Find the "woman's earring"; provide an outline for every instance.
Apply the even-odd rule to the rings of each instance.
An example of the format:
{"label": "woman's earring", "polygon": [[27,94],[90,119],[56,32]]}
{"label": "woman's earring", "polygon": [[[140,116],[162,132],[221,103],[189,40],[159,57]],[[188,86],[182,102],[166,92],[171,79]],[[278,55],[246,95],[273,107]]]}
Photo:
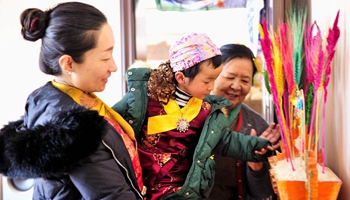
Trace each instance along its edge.
{"label": "woman's earring", "polygon": [[70,71],[68,71],[68,75],[71,75],[73,73]]}

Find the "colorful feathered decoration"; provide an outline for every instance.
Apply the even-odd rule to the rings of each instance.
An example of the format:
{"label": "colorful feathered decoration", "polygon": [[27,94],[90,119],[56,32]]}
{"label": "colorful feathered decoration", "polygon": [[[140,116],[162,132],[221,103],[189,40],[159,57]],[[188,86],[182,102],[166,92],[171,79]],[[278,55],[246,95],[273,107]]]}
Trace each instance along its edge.
{"label": "colorful feathered decoration", "polygon": [[[282,61],[280,55],[280,38],[277,37],[277,35],[271,34],[268,30],[266,23],[266,21],[264,21],[262,26],[260,26],[261,44],[262,50],[266,63],[266,70],[268,74],[269,82],[269,86],[275,106],[278,121],[280,125],[281,129],[281,135],[284,147],[286,150],[287,158],[290,162],[294,171],[293,163],[291,157],[291,153],[290,149],[291,145],[289,136],[287,132],[288,131],[286,127],[285,116],[283,112],[282,103],[283,100],[282,97],[284,86],[284,82],[282,66]],[[271,55],[279,55],[273,57]]]}
{"label": "colorful feathered decoration", "polygon": [[327,95],[327,88],[331,71],[330,65],[333,59],[335,53],[335,49],[336,43],[337,43],[340,36],[340,31],[338,25],[339,13],[340,11],[337,12],[336,18],[333,24],[333,28],[331,29],[329,29],[328,38],[327,36],[326,58],[325,69],[326,67],[325,74],[324,86],[325,90],[325,98]]}
{"label": "colorful feathered decoration", "polygon": [[[311,149],[314,143],[314,149],[316,153],[318,149],[317,145],[319,142],[318,137],[320,131],[322,135],[322,147],[323,156],[322,161],[323,169],[324,171],[325,151],[325,115],[326,113],[325,106],[327,99],[327,95],[328,93],[327,88],[331,71],[330,64],[333,59],[335,51],[335,46],[339,38],[340,34],[338,26],[339,11],[338,10],[332,29],[329,29],[327,39],[327,45],[325,49],[323,47],[323,43],[320,29],[315,22],[311,27],[305,38],[306,41],[305,46],[306,51],[307,80],[312,83],[313,89],[313,101],[312,110],[310,115],[309,134],[309,149]],[[321,110],[322,114],[322,119],[321,123],[318,122],[318,110]],[[317,30],[315,37],[312,35],[314,26],[316,26]],[[321,124],[321,130],[318,130],[319,126],[318,124]]]}
{"label": "colorful feathered decoration", "polygon": [[313,87],[314,86],[310,83],[309,83],[306,91],[308,91],[306,95],[305,110],[306,108],[305,113],[306,117],[305,122],[307,127],[309,126],[311,117],[311,112],[313,103],[312,103],[314,98]]}
{"label": "colorful feathered decoration", "polygon": [[[328,92],[327,87],[329,83],[330,73],[331,75],[331,70],[330,66],[335,54],[335,47],[337,43],[340,36],[340,30],[338,26],[339,12],[338,10],[335,20],[333,24],[333,28],[329,30],[328,37],[327,37],[326,58],[325,68],[324,87],[323,85],[324,93],[323,102],[322,106],[323,114],[322,116],[323,122],[325,122],[325,118],[326,114],[325,110],[325,106],[327,99]],[[324,123],[322,123],[322,151],[325,152],[325,123]],[[323,153],[323,157],[322,161],[323,171],[324,173],[325,165],[325,153]]]}
{"label": "colorful feathered decoration", "polygon": [[[322,37],[321,31],[316,22],[308,26],[305,22],[305,13],[293,11],[289,19],[279,27],[276,32],[268,32],[265,21],[261,30],[261,46],[263,54],[267,58],[266,65],[265,82],[274,102],[277,118],[281,128],[282,141],[280,143],[281,153],[276,152],[276,156],[269,157],[269,163],[271,164],[270,175],[276,193],[280,199],[315,199],[322,197],[329,199],[336,199],[341,184],[341,180],[333,181],[331,170],[325,166],[325,106],[327,98],[327,91],[331,70],[331,63],[334,56],[336,44],[340,34],[337,24],[338,22],[339,12],[328,34],[326,47],[324,48],[325,41]],[[287,162],[291,164],[292,172],[284,166]],[[322,171],[323,175],[319,176],[320,172],[318,166],[322,161]]]}
{"label": "colorful feathered decoration", "polygon": [[296,85],[297,89],[299,89],[301,74],[303,69],[302,68],[303,40],[305,23],[306,21],[306,10],[307,12],[306,7],[304,10],[300,9],[298,11],[295,7],[292,13],[291,11],[291,13],[287,21],[287,22],[291,28],[289,29],[292,33],[293,37],[293,47],[294,73],[294,78]]}
{"label": "colorful feathered decoration", "polygon": [[[324,42],[322,36],[321,31],[315,21],[309,28],[306,24],[306,9],[297,11],[294,9],[286,23],[283,23],[276,32],[269,32],[265,21],[260,25],[261,45],[267,68],[263,71],[264,75],[266,88],[272,96],[275,105],[276,115],[282,131],[281,135],[287,159],[292,160],[292,155],[297,154],[302,154],[308,150],[318,151],[319,136],[322,131],[322,147],[323,157],[325,154],[325,106],[327,98],[327,86],[329,81],[331,70],[330,66],[335,53],[335,47],[340,35],[338,26],[339,10],[332,27],[328,32],[326,49],[323,46]],[[324,157],[321,159],[324,167]],[[300,80],[303,76],[306,80]],[[305,77],[301,74],[305,72]],[[321,118],[316,116],[322,116],[322,121]],[[298,152],[294,152],[296,148]],[[291,163],[293,169],[293,163]]]}
{"label": "colorful feathered decoration", "polygon": [[286,78],[288,93],[291,94],[295,93],[296,89],[297,88],[296,83],[292,75],[294,74],[294,70],[293,51],[293,47],[294,45],[291,31],[290,29],[291,27],[286,24],[286,23],[281,26],[280,30],[281,42],[282,51],[283,69],[286,75]]}
{"label": "colorful feathered decoration", "polygon": [[[318,130],[315,130],[316,126],[314,124],[316,114],[316,110],[318,103],[317,93],[321,85],[322,78],[323,74],[323,66],[324,68],[323,61],[324,53],[322,47],[322,38],[320,29],[314,21],[308,32],[306,32],[305,36],[305,40],[304,44],[306,56],[306,64],[307,80],[312,84],[314,89],[312,92],[314,93],[313,106],[312,106],[310,122],[309,127],[309,137],[308,150],[310,150],[315,142],[314,138],[314,134],[318,134]],[[313,36],[314,28],[318,28],[315,36]]]}

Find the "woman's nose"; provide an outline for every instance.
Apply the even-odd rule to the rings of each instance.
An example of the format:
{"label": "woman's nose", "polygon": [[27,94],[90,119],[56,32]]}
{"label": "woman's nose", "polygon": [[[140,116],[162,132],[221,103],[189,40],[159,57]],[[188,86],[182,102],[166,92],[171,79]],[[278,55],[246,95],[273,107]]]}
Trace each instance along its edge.
{"label": "woman's nose", "polygon": [[110,64],[109,71],[112,72],[116,72],[117,70],[117,66],[115,62],[114,63],[114,59],[111,65]]}
{"label": "woman's nose", "polygon": [[236,80],[232,82],[231,87],[232,89],[236,90],[240,90],[241,88],[241,86],[238,81],[237,82]]}

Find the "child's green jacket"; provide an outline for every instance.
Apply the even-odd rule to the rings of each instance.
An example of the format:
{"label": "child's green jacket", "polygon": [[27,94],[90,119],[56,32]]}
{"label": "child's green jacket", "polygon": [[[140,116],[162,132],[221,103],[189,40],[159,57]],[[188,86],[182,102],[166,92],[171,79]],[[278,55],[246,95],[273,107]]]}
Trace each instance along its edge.
{"label": "child's green jacket", "polygon": [[[209,95],[204,99],[212,105],[212,110],[205,123],[193,156],[193,162],[182,189],[176,193],[170,195],[165,199],[191,199],[195,200],[208,197],[212,189],[214,182],[214,178],[216,170],[215,160],[212,156],[214,152],[222,155],[236,158],[245,161],[251,161],[256,162],[266,160],[266,158],[254,153],[255,150],[259,150],[264,147],[270,144],[268,140],[263,139],[233,132],[230,132],[226,123],[227,120],[221,108],[232,105],[230,101],[220,96]],[[147,88],[147,84],[151,68],[132,68],[126,71],[126,78],[128,85],[128,91],[123,98],[112,107],[116,111],[132,126],[135,132],[136,138],[140,135],[143,123],[145,119],[146,109],[148,103]]]}

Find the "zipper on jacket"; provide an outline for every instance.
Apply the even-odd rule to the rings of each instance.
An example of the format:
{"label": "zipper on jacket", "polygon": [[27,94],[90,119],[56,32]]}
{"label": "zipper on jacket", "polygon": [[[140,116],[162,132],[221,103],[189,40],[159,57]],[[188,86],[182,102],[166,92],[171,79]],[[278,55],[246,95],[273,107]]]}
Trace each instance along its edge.
{"label": "zipper on jacket", "polygon": [[126,172],[127,177],[130,182],[132,187],[137,193],[140,197],[142,200],[143,198],[143,197],[138,191],[134,185],[129,175],[129,172],[120,162],[115,156],[114,152],[113,151],[104,141],[103,139],[102,142],[106,148],[108,148],[111,152],[115,161],[123,168]]}

